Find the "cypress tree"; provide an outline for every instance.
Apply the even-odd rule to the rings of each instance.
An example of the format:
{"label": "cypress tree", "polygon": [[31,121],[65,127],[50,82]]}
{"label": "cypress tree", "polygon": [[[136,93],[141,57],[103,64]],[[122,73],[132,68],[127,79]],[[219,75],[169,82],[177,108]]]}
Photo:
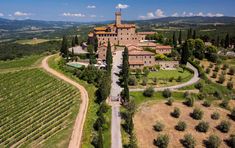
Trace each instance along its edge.
{"label": "cypress tree", "polygon": [[74,49],[72,47],[72,57],[74,57]]}
{"label": "cypress tree", "polygon": [[196,30],[194,30],[193,33],[193,39],[196,39]]}
{"label": "cypress tree", "polygon": [[177,41],[175,35],[175,31],[173,34],[173,45],[175,49],[177,46]]}
{"label": "cypress tree", "polygon": [[62,56],[63,57],[67,57],[68,55],[68,43],[67,38],[64,34],[61,47],[60,52],[60,53]]}
{"label": "cypress tree", "polygon": [[98,137],[98,143],[97,148],[103,148],[103,141],[102,130],[103,129],[99,128]]}
{"label": "cypress tree", "polygon": [[72,47],[75,47],[75,37],[72,37],[72,45],[71,43]]}
{"label": "cypress tree", "polygon": [[188,41],[186,41],[183,46],[181,56],[181,64],[187,64],[187,62],[190,56],[189,46],[188,43],[189,45]]}
{"label": "cypress tree", "polygon": [[110,41],[108,41],[108,45],[106,53],[106,58],[107,70],[111,75],[112,63],[112,53],[111,48]]}
{"label": "cypress tree", "polygon": [[75,45],[79,45],[79,42],[77,34],[75,37]]}
{"label": "cypress tree", "polygon": [[124,102],[129,102],[129,90],[128,86],[129,72],[129,62],[128,51],[127,47],[125,47],[123,55],[123,65],[122,69],[123,79],[124,85],[123,96]]}
{"label": "cypress tree", "polygon": [[218,48],[220,45],[220,38],[221,37],[217,36],[216,45]]}
{"label": "cypress tree", "polygon": [[98,49],[98,40],[96,36],[94,39],[94,46],[93,44],[94,48],[95,53]]}
{"label": "cypress tree", "polygon": [[191,27],[188,31],[187,38],[188,39],[192,39],[192,29]]}
{"label": "cypress tree", "polygon": [[178,41],[181,46],[182,43],[182,31],[180,29]]}
{"label": "cypress tree", "polygon": [[224,48],[228,48],[230,44],[230,39],[229,34],[227,34],[225,39]]}

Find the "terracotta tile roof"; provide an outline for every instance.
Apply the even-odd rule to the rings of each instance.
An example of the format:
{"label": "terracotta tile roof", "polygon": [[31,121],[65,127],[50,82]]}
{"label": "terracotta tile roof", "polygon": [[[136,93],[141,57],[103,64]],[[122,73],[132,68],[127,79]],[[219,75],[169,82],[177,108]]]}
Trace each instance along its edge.
{"label": "terracotta tile roof", "polygon": [[143,47],[154,47],[158,44],[151,42],[141,42],[143,43],[139,43],[138,46]]}
{"label": "terracotta tile roof", "polygon": [[132,50],[130,51],[129,51],[128,55],[131,56],[138,56],[145,55],[143,56],[147,55],[154,56],[155,54],[151,52],[147,51],[139,50]]}
{"label": "terracotta tile roof", "polygon": [[118,33],[112,32],[107,32],[101,31],[103,32],[97,32],[94,34],[116,34]]}
{"label": "terracotta tile roof", "polygon": [[119,28],[135,28],[136,27],[135,24],[120,24],[115,27]]}
{"label": "terracotta tile roof", "polygon": [[168,45],[158,45],[157,44],[156,49],[172,49],[172,47]]}
{"label": "terracotta tile roof", "polygon": [[129,60],[129,65],[144,65],[144,62],[139,60]]}
{"label": "terracotta tile roof", "polygon": [[108,28],[104,27],[95,27],[94,30],[100,31],[104,31]]}

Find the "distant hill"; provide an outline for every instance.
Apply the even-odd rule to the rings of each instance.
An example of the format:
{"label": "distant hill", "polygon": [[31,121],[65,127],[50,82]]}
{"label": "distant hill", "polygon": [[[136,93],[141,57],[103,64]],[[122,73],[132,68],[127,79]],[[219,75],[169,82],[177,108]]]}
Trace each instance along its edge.
{"label": "distant hill", "polygon": [[166,23],[179,24],[185,23],[186,24],[216,24],[214,23],[223,24],[235,24],[235,17],[207,17],[195,16],[193,17],[168,17],[155,19],[145,20],[141,20],[133,21],[133,22],[141,24],[146,23],[151,24],[149,23],[156,24],[162,24]]}

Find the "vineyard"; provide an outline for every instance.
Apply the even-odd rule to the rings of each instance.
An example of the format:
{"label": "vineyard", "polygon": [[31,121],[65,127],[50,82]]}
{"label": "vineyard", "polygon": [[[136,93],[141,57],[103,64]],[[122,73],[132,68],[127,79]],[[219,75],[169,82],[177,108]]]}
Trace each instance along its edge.
{"label": "vineyard", "polygon": [[67,144],[69,140],[72,130],[71,130],[79,108],[79,93],[76,89],[65,83],[52,77],[39,69],[34,69],[30,70],[21,70],[23,71],[0,74],[0,137],[0,147],[12,147],[27,146],[34,147],[41,145],[49,139],[55,137],[63,130],[65,134],[63,138],[54,138],[57,139],[56,143],[60,143],[62,141]]}

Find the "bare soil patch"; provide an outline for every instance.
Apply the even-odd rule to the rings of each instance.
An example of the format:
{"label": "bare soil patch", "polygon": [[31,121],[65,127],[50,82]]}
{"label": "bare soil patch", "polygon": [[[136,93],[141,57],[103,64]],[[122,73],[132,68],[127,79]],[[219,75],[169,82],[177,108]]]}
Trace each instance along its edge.
{"label": "bare soil patch", "polygon": [[[139,147],[144,148],[154,148],[153,141],[160,133],[168,134],[170,139],[169,147],[183,147],[181,143],[180,144],[180,139],[183,139],[184,135],[189,133],[193,135],[196,140],[196,147],[205,147],[202,140],[206,140],[211,134],[215,134],[223,140],[228,139],[230,134],[235,133],[235,122],[228,117],[229,111],[218,107],[212,106],[207,108],[201,105],[202,104],[201,100],[195,103],[194,107],[190,107],[185,106],[182,102],[174,102],[172,106],[167,105],[162,100],[161,102],[151,103],[147,103],[141,106],[136,113],[134,118],[135,132],[137,139]],[[193,110],[195,106],[200,108],[204,111],[203,121],[209,122],[210,127],[207,133],[201,133],[196,131],[195,126],[202,120],[195,120],[190,117],[190,114]],[[229,133],[222,133],[215,127],[223,120],[227,120],[231,122],[231,127]],[[178,121],[185,121],[187,125],[187,129],[183,132],[175,130],[175,126]],[[165,127],[162,132],[158,132],[154,131],[153,126],[158,121],[164,123]],[[174,118],[169,114],[174,110],[174,106],[180,108],[181,114],[179,118]],[[220,120],[211,120],[211,114],[216,111],[220,114]],[[225,142],[221,142],[221,147],[228,147]]]}

